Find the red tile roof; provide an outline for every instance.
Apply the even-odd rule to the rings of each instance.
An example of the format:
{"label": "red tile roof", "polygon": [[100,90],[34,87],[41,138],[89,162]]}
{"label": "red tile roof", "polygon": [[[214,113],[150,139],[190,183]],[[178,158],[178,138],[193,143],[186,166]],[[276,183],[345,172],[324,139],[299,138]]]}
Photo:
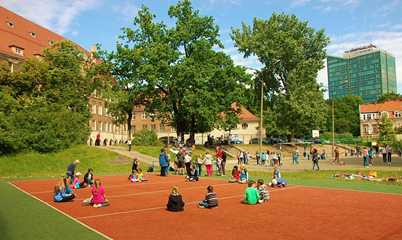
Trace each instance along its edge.
{"label": "red tile roof", "polygon": [[362,113],[375,112],[384,112],[402,111],[402,99],[398,100],[389,100],[384,103],[380,103],[370,104],[359,105],[361,114]]}
{"label": "red tile roof", "polygon": [[[244,107],[242,105],[241,110],[241,112],[239,118],[242,120],[259,120],[259,118],[257,117]],[[238,109],[239,108],[236,102],[235,102],[233,103],[232,103],[231,107],[235,109]]]}
{"label": "red tile roof", "polygon": [[[47,29],[24,18],[0,6],[0,52],[25,59],[39,53],[42,49],[51,45],[48,41],[56,42],[67,38],[65,38]],[[10,46],[15,46],[24,50],[23,55],[15,53],[11,50]],[[14,23],[13,27],[8,26],[8,22]],[[86,54],[90,53],[78,45],[80,49],[84,50]],[[35,37],[31,36],[31,32],[35,33]]]}

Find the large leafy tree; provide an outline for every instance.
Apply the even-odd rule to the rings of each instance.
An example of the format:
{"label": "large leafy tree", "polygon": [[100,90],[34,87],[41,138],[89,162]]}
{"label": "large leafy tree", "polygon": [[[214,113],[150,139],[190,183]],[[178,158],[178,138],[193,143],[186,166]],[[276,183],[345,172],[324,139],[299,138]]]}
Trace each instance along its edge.
{"label": "large leafy tree", "polygon": [[50,48],[43,49],[44,58],[42,62],[35,58],[29,58],[22,64],[18,70],[11,73],[7,62],[1,62],[0,68],[0,152],[4,153],[31,150],[42,152],[50,152],[68,148],[73,145],[85,143],[88,138],[90,131],[88,124],[91,115],[88,108],[88,96],[99,83],[99,79],[94,75],[96,71],[91,60],[71,41],[64,40],[53,44]]}
{"label": "large leafy tree", "polygon": [[[338,98],[334,100],[335,114],[335,133],[350,133],[356,136],[360,136],[360,124],[359,105],[364,104],[364,100],[360,96],[349,95],[342,98]],[[325,101],[327,105],[326,124],[324,130],[332,132],[332,99],[329,99]]]}
{"label": "large leafy tree", "polygon": [[266,102],[267,109],[264,113],[265,120],[264,125],[267,129],[267,134],[276,135],[286,135],[291,142],[295,135],[301,136],[308,133],[313,129],[318,129],[323,125],[325,118],[323,112],[325,108],[322,91],[316,81],[318,71],[324,67],[323,61],[326,57],[325,47],[329,44],[329,38],[325,36],[324,30],[317,30],[307,26],[308,22],[302,22],[294,15],[279,14],[273,13],[269,20],[254,19],[252,28],[243,23],[242,29],[232,29],[231,36],[240,52],[244,53],[244,58],[255,54],[264,66],[255,81],[255,92],[259,95],[262,77],[264,82],[264,98]]}
{"label": "large leafy tree", "polygon": [[387,114],[383,114],[380,119],[378,131],[380,135],[381,136],[390,141],[395,140],[396,136],[394,129],[394,122],[389,118]]}
{"label": "large leafy tree", "polygon": [[394,100],[401,99],[402,97],[402,95],[401,95],[397,93],[391,92],[387,92],[389,93],[385,93],[378,98],[380,99],[376,99],[378,100],[371,102],[374,103],[383,103],[389,100]]}
{"label": "large leafy tree", "polygon": [[154,16],[144,5],[134,20],[135,29],[123,28],[123,34],[120,38],[122,42],[118,42],[116,51],[109,54],[101,52],[100,56],[111,69],[112,74],[119,84],[117,90],[121,99],[125,99],[121,105],[115,104],[113,109],[116,113],[121,112],[123,108],[129,118],[134,105],[142,104],[146,107],[146,111],[153,117],[177,129],[177,133],[182,135],[187,132],[192,134],[211,131],[215,127],[228,127],[225,121],[220,121],[223,117],[222,112],[233,124],[233,117],[239,113],[239,109],[230,106],[234,102],[242,103],[244,88],[244,83],[248,83],[250,76],[246,74],[243,67],[235,66],[230,57],[221,51],[217,51],[212,48],[224,48],[219,39],[219,27],[214,24],[214,19],[209,16],[201,17],[198,11],[193,11],[191,3],[186,0],[170,7],[168,15],[176,20],[175,27],[169,28],[163,23],[154,23]]}

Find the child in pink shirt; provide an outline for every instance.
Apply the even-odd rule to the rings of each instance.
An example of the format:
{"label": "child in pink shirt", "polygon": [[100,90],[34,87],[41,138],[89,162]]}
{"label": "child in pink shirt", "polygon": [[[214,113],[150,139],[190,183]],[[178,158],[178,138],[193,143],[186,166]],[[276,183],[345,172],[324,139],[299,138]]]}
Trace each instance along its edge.
{"label": "child in pink shirt", "polygon": [[100,208],[104,206],[109,206],[110,204],[108,200],[106,199],[104,189],[105,188],[101,187],[101,183],[99,179],[96,179],[95,182],[95,187],[92,188],[92,197],[93,207],[96,208]]}

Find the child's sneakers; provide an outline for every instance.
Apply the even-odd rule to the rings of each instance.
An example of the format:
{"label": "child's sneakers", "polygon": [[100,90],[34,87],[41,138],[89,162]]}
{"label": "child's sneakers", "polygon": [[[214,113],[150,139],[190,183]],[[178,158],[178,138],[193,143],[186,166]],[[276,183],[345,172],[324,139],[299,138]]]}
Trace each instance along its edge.
{"label": "child's sneakers", "polygon": [[94,204],[93,207],[96,208],[101,208],[104,206],[101,204]]}
{"label": "child's sneakers", "polygon": [[205,208],[205,206],[201,205],[197,206],[200,208]]}

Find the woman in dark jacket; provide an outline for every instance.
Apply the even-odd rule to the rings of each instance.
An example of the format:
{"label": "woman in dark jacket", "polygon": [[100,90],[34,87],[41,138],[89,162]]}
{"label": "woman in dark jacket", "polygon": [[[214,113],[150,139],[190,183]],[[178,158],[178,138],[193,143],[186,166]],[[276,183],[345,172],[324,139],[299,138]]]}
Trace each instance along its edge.
{"label": "woman in dark jacket", "polygon": [[185,204],[183,200],[182,201],[182,197],[178,192],[178,187],[179,186],[175,185],[172,188],[172,193],[170,194],[167,206],[167,210],[173,212],[177,212],[184,211],[184,206]]}
{"label": "woman in dark jacket", "polygon": [[161,169],[161,176],[166,176],[166,170],[169,165],[169,162],[168,157],[165,151],[165,148],[162,148],[161,151],[159,158],[159,162]]}

